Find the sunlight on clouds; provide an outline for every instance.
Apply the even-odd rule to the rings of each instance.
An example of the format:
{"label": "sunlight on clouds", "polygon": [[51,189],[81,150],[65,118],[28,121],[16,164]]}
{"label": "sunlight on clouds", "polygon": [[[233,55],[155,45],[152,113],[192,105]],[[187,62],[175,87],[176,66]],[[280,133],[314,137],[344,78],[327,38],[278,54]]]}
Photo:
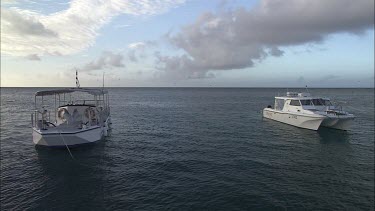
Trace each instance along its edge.
{"label": "sunlight on clouds", "polygon": [[14,56],[26,56],[31,54],[46,55],[67,55],[77,53],[94,44],[96,38],[101,27],[106,24],[115,16],[122,14],[135,15],[133,16],[144,15],[153,15],[165,12],[170,9],[184,3],[184,0],[179,0],[175,1],[171,0],[127,0],[72,0],[68,9],[47,15],[36,13],[36,12],[15,7],[1,9],[1,53]]}

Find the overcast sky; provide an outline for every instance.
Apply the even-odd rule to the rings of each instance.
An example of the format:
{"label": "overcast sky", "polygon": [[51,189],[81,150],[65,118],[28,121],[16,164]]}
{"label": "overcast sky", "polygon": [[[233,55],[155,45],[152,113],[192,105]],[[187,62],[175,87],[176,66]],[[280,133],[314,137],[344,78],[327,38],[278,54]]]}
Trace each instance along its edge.
{"label": "overcast sky", "polygon": [[248,0],[210,0],[206,1],[196,0],[40,0],[1,0],[1,86],[34,86],[69,87],[75,85],[75,69],[78,69],[81,86],[101,86],[104,72],[106,86],[135,87],[167,86],[232,87],[316,87],[374,87],[374,0]]}

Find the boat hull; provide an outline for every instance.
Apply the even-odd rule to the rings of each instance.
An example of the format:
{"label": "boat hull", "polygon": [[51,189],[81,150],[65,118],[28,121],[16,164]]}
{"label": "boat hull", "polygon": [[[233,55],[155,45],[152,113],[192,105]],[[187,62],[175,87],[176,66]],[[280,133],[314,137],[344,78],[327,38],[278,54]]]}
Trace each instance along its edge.
{"label": "boat hull", "polygon": [[318,130],[319,127],[325,118],[324,116],[320,115],[308,115],[310,116],[304,115],[300,115],[296,113],[292,113],[282,112],[269,108],[265,108],[263,111],[263,117],[287,124],[306,129],[314,130]]}
{"label": "boat hull", "polygon": [[72,132],[67,132],[51,131],[53,132],[45,131],[41,131],[33,128],[33,141],[35,145],[45,146],[50,147],[57,147],[76,146],[80,145],[93,143],[102,139],[104,135],[102,128],[98,126],[90,129]]}
{"label": "boat hull", "polygon": [[56,148],[67,147],[65,146],[72,147],[94,143],[109,135],[109,131],[111,130],[111,118],[112,117],[108,116],[105,122],[101,126],[99,125],[93,126],[83,129],[66,128],[54,127],[49,128],[46,130],[41,130],[38,128],[33,127],[32,135],[34,144],[38,146],[43,146]]}
{"label": "boat hull", "polygon": [[321,125],[321,126],[335,129],[342,130],[349,130],[354,119],[354,116],[339,116],[335,117],[329,117],[325,118]]}

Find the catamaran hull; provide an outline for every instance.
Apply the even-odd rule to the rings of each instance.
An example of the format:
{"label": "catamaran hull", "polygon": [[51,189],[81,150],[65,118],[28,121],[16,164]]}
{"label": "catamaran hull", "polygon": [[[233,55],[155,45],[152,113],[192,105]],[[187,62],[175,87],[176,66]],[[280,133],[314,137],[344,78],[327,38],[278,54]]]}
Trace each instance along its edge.
{"label": "catamaran hull", "polygon": [[33,130],[33,141],[35,145],[47,146],[48,147],[63,147],[70,146],[68,147],[75,146],[93,143],[102,139],[104,135],[101,127],[99,127],[92,129],[78,132],[74,133],[48,133],[40,132],[34,129]]}
{"label": "catamaran hull", "polygon": [[272,109],[266,107],[263,111],[263,117],[287,124],[302,128],[313,130],[318,130],[319,127],[323,121],[325,117],[320,115],[312,116],[308,116],[295,114],[276,111]]}
{"label": "catamaran hull", "polygon": [[342,116],[344,117],[337,116],[339,117],[329,117],[325,118],[321,125],[321,126],[325,127],[332,128],[340,130],[349,130],[353,120],[354,120],[354,117],[350,117]]}

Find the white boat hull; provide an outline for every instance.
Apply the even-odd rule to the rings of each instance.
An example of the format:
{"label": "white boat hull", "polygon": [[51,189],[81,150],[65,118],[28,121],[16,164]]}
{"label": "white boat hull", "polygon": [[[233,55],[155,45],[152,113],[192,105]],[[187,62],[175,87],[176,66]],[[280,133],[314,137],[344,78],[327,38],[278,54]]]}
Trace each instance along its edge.
{"label": "white boat hull", "polygon": [[263,111],[263,117],[291,125],[302,128],[313,130],[318,130],[319,127],[325,118],[324,116],[320,115],[302,115],[295,113],[290,113],[278,111],[270,108],[265,108]]}
{"label": "white boat hull", "polygon": [[325,118],[321,125],[321,126],[325,127],[332,128],[340,130],[349,130],[352,123],[354,119],[354,116],[339,116],[335,117],[329,117]]}
{"label": "white boat hull", "polygon": [[103,135],[102,129],[101,127],[97,127],[88,130],[84,130],[75,132],[50,132],[37,130],[33,127],[33,141],[35,145],[39,145],[51,147],[58,147],[75,146],[92,143],[102,139]]}
{"label": "white boat hull", "polygon": [[84,129],[62,129],[57,127],[55,128],[50,128],[46,130],[41,130],[33,127],[33,141],[35,145],[51,147],[65,147],[67,146],[72,147],[87,144],[93,143],[100,140],[104,137],[108,135],[108,131],[110,130],[110,116],[103,126],[94,126]]}

